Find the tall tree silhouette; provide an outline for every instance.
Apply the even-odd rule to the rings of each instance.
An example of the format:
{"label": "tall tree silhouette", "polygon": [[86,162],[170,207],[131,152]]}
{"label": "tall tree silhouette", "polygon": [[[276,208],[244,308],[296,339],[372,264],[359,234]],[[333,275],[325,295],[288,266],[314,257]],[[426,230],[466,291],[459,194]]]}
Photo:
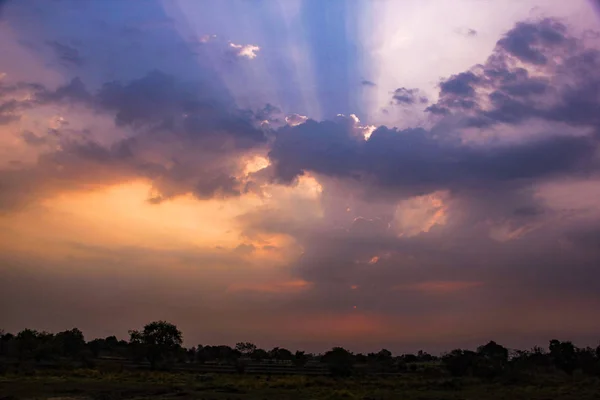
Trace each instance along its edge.
{"label": "tall tree silhouette", "polygon": [[175,325],[165,321],[156,321],[145,325],[142,332],[135,330],[129,331],[131,344],[142,349],[142,352],[150,363],[152,369],[155,369],[158,364],[166,359],[170,355],[175,354],[182,344],[182,333]]}

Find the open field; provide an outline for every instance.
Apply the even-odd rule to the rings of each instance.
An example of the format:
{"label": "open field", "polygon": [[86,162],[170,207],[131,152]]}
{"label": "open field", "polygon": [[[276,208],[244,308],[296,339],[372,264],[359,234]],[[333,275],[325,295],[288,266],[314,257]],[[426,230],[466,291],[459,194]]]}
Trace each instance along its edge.
{"label": "open field", "polygon": [[353,399],[370,400],[401,399],[414,400],[469,399],[531,399],[535,400],[566,399],[578,400],[600,399],[600,379],[582,376],[538,376],[528,379],[526,383],[514,383],[506,381],[486,382],[470,378],[426,378],[421,375],[409,373],[393,377],[359,377],[336,379],[328,377],[243,375],[179,373],[168,372],[128,371],[117,373],[103,373],[96,370],[77,369],[70,371],[35,371],[28,374],[9,374],[0,376],[0,399],[52,399],[56,400],[115,399],[257,399]]}

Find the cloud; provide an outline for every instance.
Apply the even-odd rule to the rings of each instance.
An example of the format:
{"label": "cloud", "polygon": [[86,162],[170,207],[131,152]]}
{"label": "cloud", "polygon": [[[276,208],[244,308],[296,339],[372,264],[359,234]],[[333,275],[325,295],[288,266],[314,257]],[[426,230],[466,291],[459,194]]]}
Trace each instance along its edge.
{"label": "cloud", "polygon": [[455,33],[460,34],[458,35],[464,36],[470,38],[476,37],[478,35],[478,31],[474,29],[470,28],[466,28],[462,27],[464,28],[459,28],[455,29]]}
{"label": "cloud", "polygon": [[75,48],[71,46],[61,43],[57,41],[50,41],[46,43],[55,53],[57,58],[66,64],[70,65],[79,66],[83,64],[84,60],[79,51]]}
{"label": "cloud", "polygon": [[[595,201],[598,184],[598,53],[553,20],[519,23],[501,38],[487,61],[440,81],[438,102],[430,106],[427,124],[409,129],[365,125],[354,114],[318,121],[273,102],[252,110],[241,109],[219,85],[202,72],[196,79],[155,71],[143,75],[130,70],[123,79],[96,81],[85,74],[56,87],[30,83],[0,83],[0,117],[29,156],[0,169],[0,222],[6,239],[29,229],[34,240],[18,240],[0,265],[11,266],[27,259],[28,272],[43,264],[42,279],[51,293],[40,298],[39,284],[21,269],[8,267],[18,284],[5,285],[14,321],[26,321],[32,311],[42,322],[66,307],[65,292],[83,298],[84,316],[95,308],[94,319],[109,307],[130,304],[117,326],[131,328],[131,316],[140,324],[162,312],[193,325],[199,314],[216,322],[210,334],[221,341],[223,332],[255,332],[260,339],[273,320],[284,318],[290,332],[299,329],[322,341],[322,328],[341,321],[351,340],[396,340],[399,327],[405,338],[418,341],[425,332],[443,332],[450,342],[468,336],[478,340],[500,329],[546,337],[567,317],[585,333],[599,327],[593,318],[598,302],[598,229],[600,210]],[[128,187],[136,183],[143,189],[113,198],[113,202],[81,201],[82,210],[107,214],[105,232],[114,242],[147,240],[146,226],[159,230],[151,244],[161,248],[177,244],[171,236],[183,237],[194,245],[178,250],[69,245],[61,256],[60,265],[78,272],[60,277],[58,263],[24,254],[47,224],[38,224],[36,211],[62,222],[65,214],[75,225],[94,226],[69,203],[51,213],[49,197],[73,198],[75,192],[102,194],[106,186]],[[255,58],[259,49],[207,39],[196,40],[198,55],[214,44],[217,62],[223,51],[237,58]],[[425,103],[419,90],[401,87],[389,99],[403,106]],[[228,239],[200,249],[197,227],[210,226],[203,235]],[[131,210],[132,232],[114,221]],[[145,225],[150,218],[183,221],[175,225]],[[48,118],[63,114],[70,124],[47,124]],[[87,49],[80,70],[94,66]],[[127,283],[125,292],[114,286],[114,276]],[[68,64],[75,54],[59,46]],[[101,307],[88,294],[107,297]],[[169,28],[160,24],[146,29],[153,32]],[[222,233],[225,217],[233,227]],[[36,200],[44,207],[23,207]],[[346,83],[356,88],[357,75]],[[200,216],[190,211],[210,208]],[[173,214],[159,214],[172,205]],[[18,218],[29,215],[29,226]],[[186,71],[198,69],[186,61]],[[141,207],[149,214],[134,214]]]}
{"label": "cloud", "polygon": [[600,75],[597,71],[600,64],[600,53],[597,48],[586,46],[582,40],[570,36],[562,23],[549,19],[539,21],[519,23],[498,41],[492,55],[483,64],[451,77],[440,84],[440,99],[426,110],[437,115],[457,114],[465,118],[467,125],[482,127],[498,124],[518,124],[524,121],[534,119],[579,126],[595,126],[598,122],[598,103],[594,92],[600,85]]}
{"label": "cloud", "polygon": [[307,121],[308,117],[297,114],[291,114],[285,118],[286,123],[291,126],[296,126],[301,124]]}
{"label": "cloud", "polygon": [[250,254],[255,251],[255,246],[251,244],[240,244],[234,249],[234,253],[241,255],[246,255]]}
{"label": "cloud", "polygon": [[276,175],[281,181],[291,182],[306,171],[351,180],[361,185],[408,194],[429,193],[437,190],[466,188],[483,185],[490,187],[532,179],[540,179],[593,170],[597,142],[591,137],[575,137],[551,136],[514,146],[499,145],[488,148],[476,147],[438,138],[435,130],[414,129],[400,130],[380,127],[375,130],[367,141],[356,132],[355,122],[349,118],[341,118],[337,121],[318,122],[309,120],[302,125],[280,128],[269,154]]}
{"label": "cloud", "polygon": [[375,83],[369,80],[362,80],[361,83],[361,85],[370,87],[374,87],[377,86]]}
{"label": "cloud", "polygon": [[68,84],[60,87],[54,90],[50,90],[40,84],[21,82],[13,84],[8,83],[4,83],[4,80],[0,80],[0,125],[9,123],[20,120],[24,112],[39,107],[52,103],[85,102],[89,100],[87,92],[82,82],[78,79],[74,79]]}
{"label": "cloud", "polygon": [[424,96],[419,96],[419,89],[408,89],[403,87],[395,90],[394,92],[393,99],[397,104],[401,104],[410,105],[417,103],[417,102],[423,104],[428,102],[428,99]]}
{"label": "cloud", "polygon": [[271,104],[267,103],[264,107],[260,109],[255,112],[255,118],[257,122],[264,123],[279,123],[280,119],[279,117],[282,113],[281,109]]}
{"label": "cloud", "polygon": [[518,58],[522,61],[534,64],[542,65],[548,63],[548,58],[541,49],[549,47],[562,46],[567,43],[566,31],[567,29],[565,25],[557,21],[550,19],[544,19],[536,23],[528,22],[520,22],[504,37],[498,41],[497,46],[505,50],[510,54]]}
{"label": "cloud", "polygon": [[[2,171],[0,182],[5,189],[2,204],[7,205],[26,195],[35,195],[35,188],[49,190],[53,186],[60,190],[77,183],[84,185],[86,181],[112,182],[136,177],[150,180],[157,194],[151,200],[156,203],[181,194],[191,193],[201,198],[237,196],[242,193],[246,185],[243,158],[254,154],[266,145],[266,134],[256,125],[257,117],[253,112],[240,110],[210,94],[201,85],[187,84],[165,74],[155,71],[142,78],[127,83],[109,82],[103,85],[97,93],[92,94],[87,91],[80,80],[76,79],[52,91],[35,86],[36,91],[31,99],[20,103],[9,103],[12,109],[24,109],[65,102],[113,117],[115,126],[130,133],[108,145],[93,135],[69,137],[58,132],[60,147],[56,150],[40,155],[37,164],[18,170]],[[38,143],[29,133],[23,138],[30,144]]]}
{"label": "cloud", "polygon": [[42,145],[47,143],[47,139],[43,137],[38,136],[32,132],[28,131],[24,131],[21,135],[22,139],[28,144],[33,146],[37,146]]}
{"label": "cloud", "polygon": [[9,123],[18,120],[21,116],[15,112],[19,109],[20,103],[15,100],[10,100],[0,104],[0,125]]}
{"label": "cloud", "polygon": [[244,57],[250,59],[254,59],[259,55],[256,53],[262,49],[258,46],[249,44],[247,45],[242,45],[231,43],[229,45],[235,55],[239,57]]}
{"label": "cloud", "polygon": [[212,35],[204,34],[206,35],[202,35],[199,40],[202,43],[207,43],[212,40],[215,40],[217,37],[217,35]]}

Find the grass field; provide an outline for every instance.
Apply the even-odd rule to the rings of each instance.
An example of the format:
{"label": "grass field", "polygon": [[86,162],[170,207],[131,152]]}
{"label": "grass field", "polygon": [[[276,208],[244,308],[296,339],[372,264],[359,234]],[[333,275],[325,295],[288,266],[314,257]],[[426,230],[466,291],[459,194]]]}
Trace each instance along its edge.
{"label": "grass field", "polygon": [[338,380],[328,377],[230,375],[216,375],[138,371],[126,371],[118,373],[104,373],[94,370],[82,370],[64,372],[54,371],[36,371],[28,375],[12,374],[0,376],[0,399],[43,399],[66,400],[103,399],[241,399],[350,399],[373,400],[393,399],[422,400],[460,399],[469,400],[498,399],[516,400],[523,399],[545,400],[560,399],[582,400],[589,399],[600,399],[600,379],[581,376],[539,377],[517,384],[506,382],[482,382],[474,379],[428,378],[410,373],[395,377],[356,377]]}

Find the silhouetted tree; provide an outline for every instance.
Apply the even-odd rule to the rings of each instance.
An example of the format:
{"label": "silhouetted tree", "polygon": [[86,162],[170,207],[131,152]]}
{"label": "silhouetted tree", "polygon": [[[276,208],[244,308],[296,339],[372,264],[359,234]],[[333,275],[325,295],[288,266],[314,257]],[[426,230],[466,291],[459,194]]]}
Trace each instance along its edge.
{"label": "silhouetted tree", "polygon": [[196,351],[196,347],[192,347],[188,349],[186,349],[186,361],[192,363],[196,361],[197,356]]}
{"label": "silhouetted tree", "polygon": [[482,356],[489,359],[496,360],[505,364],[508,360],[508,356],[509,354],[508,349],[500,345],[493,341],[491,341],[485,345],[478,347],[477,352]]}
{"label": "silhouetted tree", "polygon": [[332,375],[335,376],[350,376],[353,371],[354,357],[352,353],[345,349],[341,347],[334,347],[333,349],[327,352],[321,356],[321,361],[327,364]]}
{"label": "silhouetted tree", "polygon": [[[92,366],[87,355],[92,354],[97,358],[101,353],[120,354],[133,356],[134,360],[148,360],[153,369],[169,361],[183,363],[219,361],[234,366],[239,373],[245,372],[248,357],[256,361],[266,359],[291,361],[297,366],[303,366],[315,356],[298,350],[295,354],[284,348],[275,347],[268,352],[249,342],[238,342],[234,348],[226,345],[193,347],[188,349],[182,347],[182,335],[175,325],[160,320],[146,325],[142,331],[130,330],[130,343],[112,336],[85,343],[83,332],[76,328],[55,334],[26,329],[15,335],[0,330],[0,357],[11,357],[18,356],[19,362],[30,359],[41,361],[65,361],[64,358],[78,359],[85,366]],[[493,341],[478,347],[476,352],[467,350],[456,349],[441,357],[442,364],[452,376],[473,376],[481,378],[495,378],[502,375],[502,382],[522,382],[530,377],[532,372],[554,372],[558,369],[570,375],[579,370],[588,375],[600,376],[600,347],[577,348],[572,342],[553,340],[549,342],[549,352],[537,346],[528,351],[510,350]],[[319,357],[320,361],[328,366],[332,376],[347,376],[353,374],[355,363],[362,364],[360,371],[418,371],[428,377],[437,376],[442,372],[436,365],[416,364],[436,360],[435,356],[422,352],[394,357],[389,350],[383,349],[376,353],[354,355],[344,348],[336,347]]]}
{"label": "silhouetted tree", "polygon": [[472,371],[474,375],[483,378],[493,378],[498,376],[504,372],[507,366],[509,353],[508,349],[500,345],[493,341],[491,341],[485,345],[478,347],[477,352],[478,356],[475,361],[472,367]]}
{"label": "silhouetted tree", "polygon": [[263,349],[255,349],[250,356],[253,360],[257,361],[261,361],[267,359],[269,356],[268,352]]}
{"label": "silhouetted tree", "polygon": [[17,345],[17,349],[19,360],[21,361],[30,357],[34,357],[35,353],[39,346],[38,338],[39,334],[36,330],[24,329],[23,331],[19,332],[16,336],[15,340]]}
{"label": "silhouetted tree", "polygon": [[1,356],[5,356],[9,355],[11,346],[14,340],[14,335],[10,333],[6,333],[5,331],[1,330],[0,331],[0,354]]}
{"label": "silhouetted tree", "polygon": [[424,350],[419,350],[417,354],[417,358],[419,362],[429,362],[434,361],[438,358],[437,357],[433,356],[428,353],[423,351]]}
{"label": "silhouetted tree", "polygon": [[196,358],[200,363],[217,361],[229,363],[233,363],[242,355],[239,351],[225,345],[213,346],[206,346],[198,345],[196,351]]}
{"label": "silhouetted tree", "polygon": [[114,355],[116,354],[121,356],[126,354],[129,344],[124,340],[119,340],[114,336],[109,336],[105,338],[98,338],[91,341],[87,343],[87,347],[95,358],[99,357],[101,353],[105,354]]}
{"label": "silhouetted tree", "polygon": [[120,342],[114,335],[110,335],[112,336],[107,336],[104,340],[108,348],[113,348],[119,346]]}
{"label": "silhouetted tree", "polygon": [[303,367],[306,363],[308,361],[308,357],[304,351],[296,351],[296,353],[294,355],[294,364],[299,367]]}
{"label": "silhouetted tree", "polygon": [[290,351],[284,348],[274,347],[269,353],[269,358],[280,361],[289,361],[293,360],[294,356]]}
{"label": "silhouetted tree", "polygon": [[235,368],[237,373],[244,373],[246,369],[248,363],[247,359],[256,349],[256,345],[249,342],[239,342],[233,351],[236,356],[234,363]]}
{"label": "silhouetted tree", "polygon": [[206,348],[208,346],[204,346],[200,344],[196,346],[196,352],[195,357],[196,355],[196,361],[200,363],[204,363],[208,361],[209,361],[207,356],[208,356]]}
{"label": "silhouetted tree", "polygon": [[174,354],[180,347],[182,343],[182,334],[175,325],[164,321],[156,321],[146,325],[142,331],[133,330],[129,332],[130,336],[130,343],[143,349],[143,353],[150,363],[152,369],[155,369],[159,362],[163,361],[170,355]]}
{"label": "silhouetted tree", "polygon": [[39,362],[43,360],[51,360],[64,355],[62,352],[62,348],[61,343],[54,334],[44,331],[38,332],[37,339],[37,347],[34,353],[35,362]]}
{"label": "silhouetted tree", "polygon": [[582,372],[588,375],[596,376],[600,375],[600,361],[596,355],[596,349],[588,347],[584,348],[577,349],[576,353],[577,357],[577,363],[578,367],[582,370]]}
{"label": "silhouetted tree", "polygon": [[383,349],[376,353],[376,356],[379,362],[387,362],[392,360],[392,354],[389,350],[385,349]]}
{"label": "silhouetted tree", "polygon": [[101,351],[103,351],[105,347],[105,344],[104,339],[97,338],[87,343],[87,346],[91,353],[92,353],[93,357],[98,358],[100,355]]}
{"label": "silhouetted tree", "polygon": [[577,350],[573,343],[567,341],[563,342],[556,340],[551,340],[549,346],[550,356],[555,366],[559,369],[570,375],[572,375],[577,367]]}
{"label": "silhouetted tree", "polygon": [[389,371],[391,370],[393,365],[394,361],[392,354],[389,350],[383,349],[376,353],[370,353],[367,357],[371,369],[382,372]]}
{"label": "silhouetted tree", "polygon": [[239,342],[238,344],[237,342],[235,349],[240,352],[242,356],[248,356],[254,352],[257,348],[257,346],[252,343],[248,342]]}
{"label": "silhouetted tree", "polygon": [[355,362],[359,364],[366,364],[368,361],[368,357],[365,355],[361,353],[359,353],[355,355]]}
{"label": "silhouetted tree", "polygon": [[458,377],[467,375],[472,372],[473,367],[477,358],[477,353],[467,350],[456,349],[446,354],[442,358],[442,362],[450,374]]}
{"label": "silhouetted tree", "polygon": [[524,371],[524,370],[543,369],[549,368],[552,364],[551,360],[545,349],[535,345],[531,350],[517,350],[513,356],[509,363],[513,369]]}
{"label": "silhouetted tree", "polygon": [[64,356],[74,358],[80,356],[82,352],[85,347],[85,342],[83,334],[79,329],[73,327],[73,329],[57,333],[54,338],[56,342],[57,348],[63,357]]}
{"label": "silhouetted tree", "polygon": [[241,355],[241,353],[235,349],[234,349],[229,346],[225,345],[216,346],[218,347],[218,359],[229,363],[235,362]]}

